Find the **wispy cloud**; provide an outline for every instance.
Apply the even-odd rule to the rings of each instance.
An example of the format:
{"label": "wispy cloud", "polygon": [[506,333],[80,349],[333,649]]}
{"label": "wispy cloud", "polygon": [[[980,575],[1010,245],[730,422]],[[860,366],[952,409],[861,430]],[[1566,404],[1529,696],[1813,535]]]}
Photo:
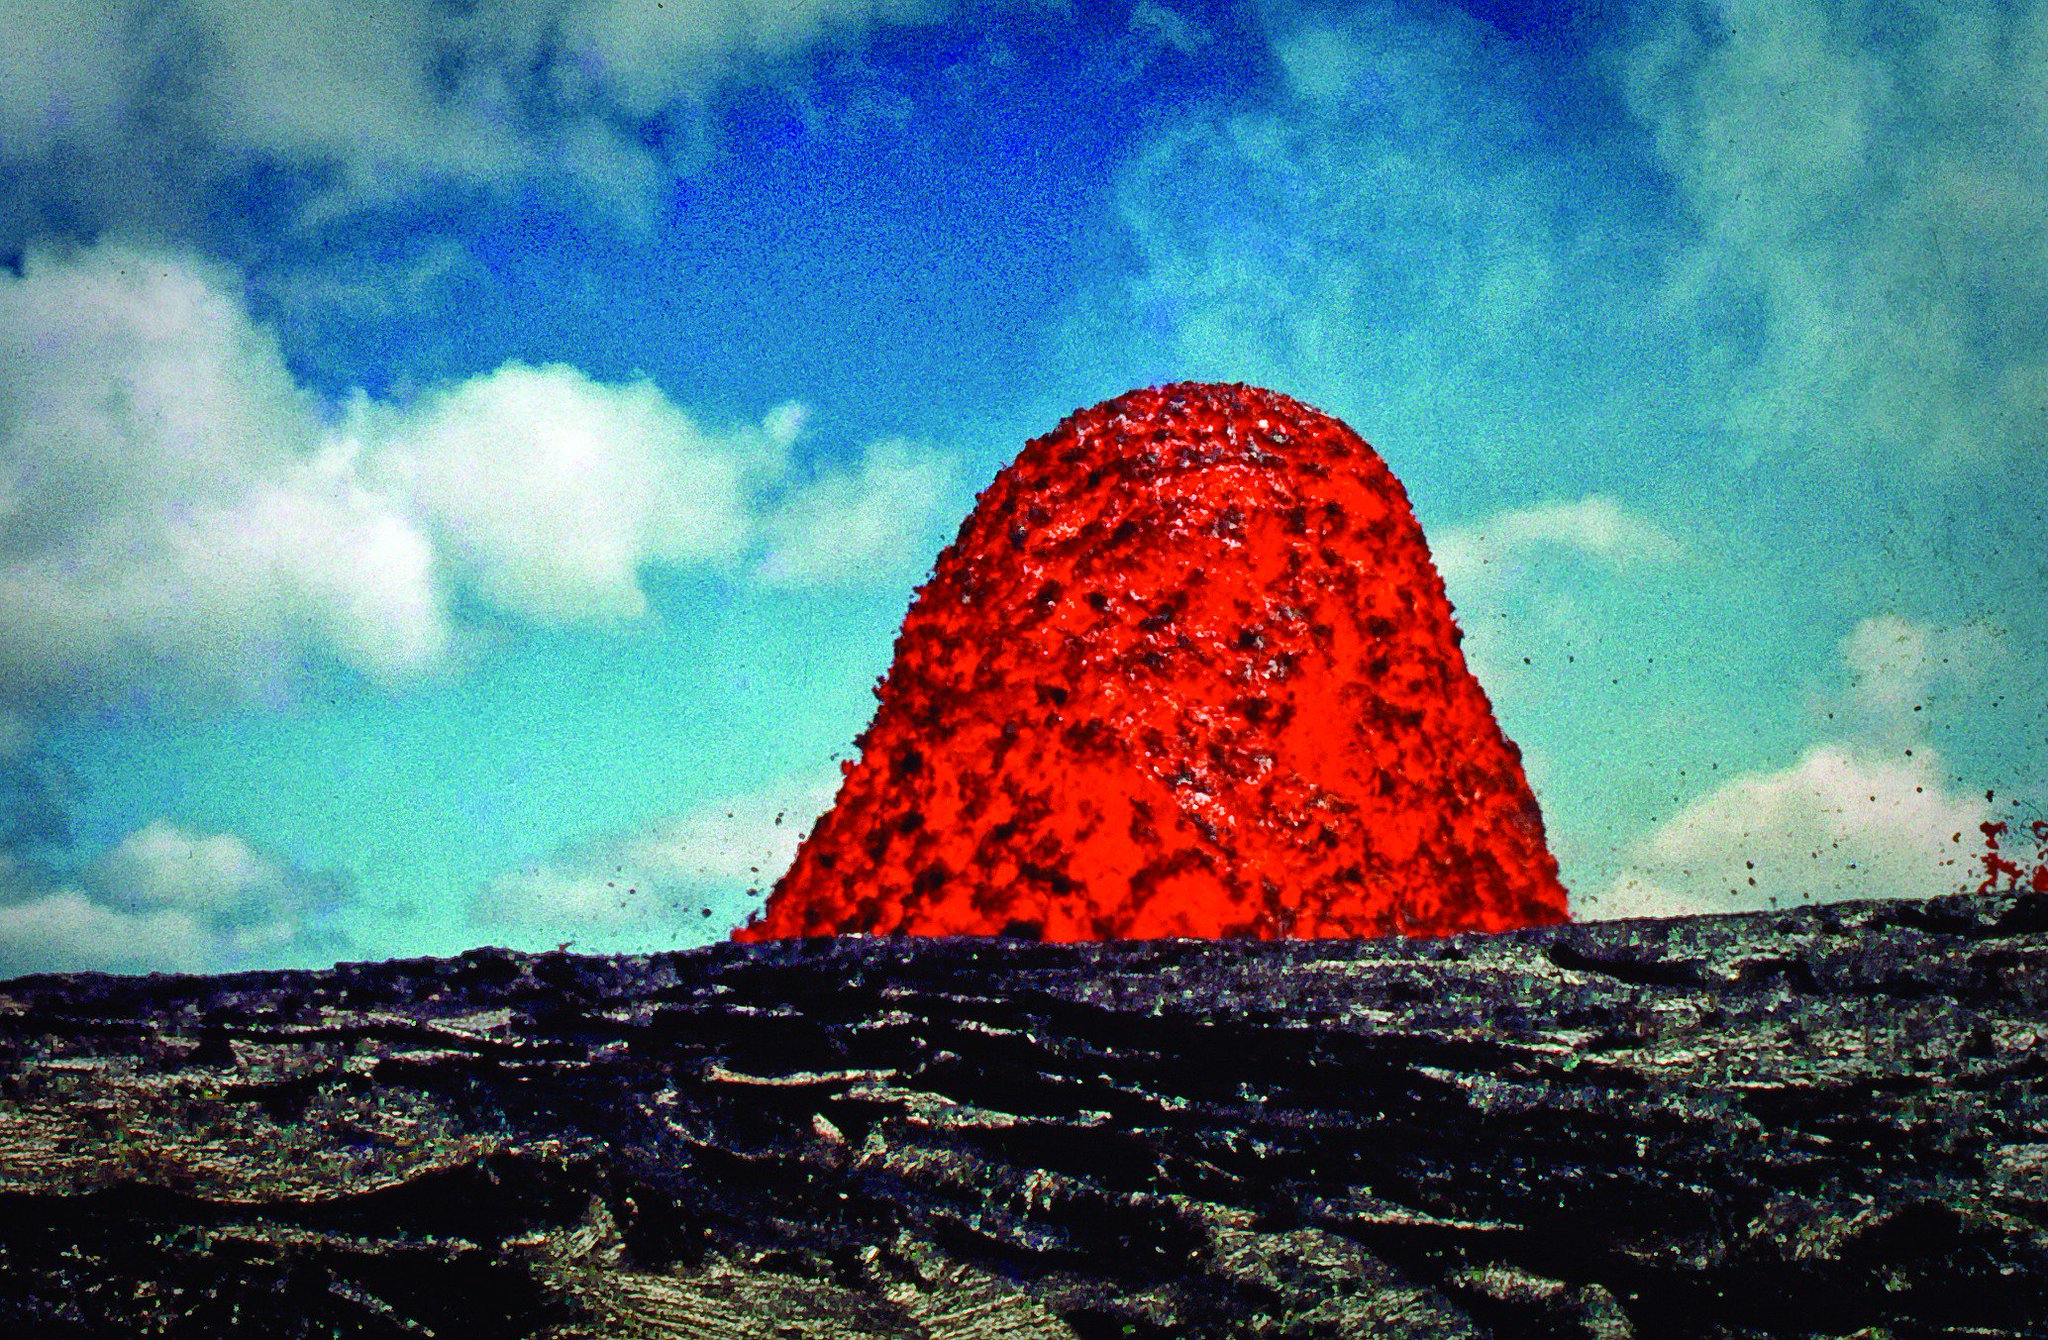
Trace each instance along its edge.
{"label": "wispy cloud", "polygon": [[888,439],[869,445],[856,463],[826,473],[787,494],[765,518],[766,550],[756,569],[761,580],[774,585],[848,585],[900,573],[925,556],[924,540],[944,516],[959,472],[955,459],[925,445],[901,439]]}
{"label": "wispy cloud", "polygon": [[589,951],[626,950],[720,937],[748,913],[789,864],[803,835],[831,804],[838,778],[796,779],[751,794],[714,801],[620,832],[576,843],[525,868],[494,876],[470,903],[470,921],[479,933],[516,946],[544,948],[568,940]]}
{"label": "wispy cloud", "polygon": [[1736,776],[1694,800],[1633,843],[1627,868],[1607,887],[1574,899],[1574,913],[1591,918],[1754,910],[1837,899],[1927,897],[1974,886],[1982,823],[1992,814],[1989,794],[1963,791],[1928,738],[1928,718],[1918,712],[1932,684],[1973,684],[1991,659],[1993,645],[1978,629],[1944,629],[1888,614],[1863,618],[1839,645],[1851,702],[1863,709],[1855,734],[1809,746],[1791,766]]}
{"label": "wispy cloud", "polygon": [[[2048,308],[2048,135],[2035,90],[2048,78],[2048,8],[1978,0],[1902,15],[1811,0],[1641,7],[1553,42],[1515,42],[1456,7],[1387,3],[1262,10],[1275,74],[1271,97],[1195,107],[1139,144],[1118,178],[1115,202],[1130,261],[1078,303],[1061,351],[1073,366],[1265,382],[1339,414],[1378,446],[1414,497],[1469,637],[1465,648],[1517,740],[1543,763],[1554,842],[1576,862],[1567,883],[1605,892],[1637,837],[1702,770],[1774,776],[1805,748],[1795,705],[1842,629],[1875,607],[1972,627],[2038,622],[2031,549],[2047,388],[2039,314]],[[1842,700],[1857,726],[1831,776],[1867,773],[1918,738],[1877,725],[1887,703],[1974,654],[1953,630],[1870,647],[1863,687]],[[1988,765],[1980,744],[1942,737],[1966,770]],[[2001,766],[2032,761],[2014,745]]]}
{"label": "wispy cloud", "polygon": [[1936,691],[1972,688],[2003,655],[2003,647],[1991,629],[1980,624],[1941,626],[1889,614],[1863,618],[1842,642],[1842,655],[1850,674],[1850,702],[1894,727],[1907,724]]}
{"label": "wispy cloud", "polygon": [[1431,539],[1431,551],[1441,574],[1455,590],[1469,591],[1511,581],[1525,566],[1547,554],[1575,554],[1618,568],[1675,561],[1683,551],[1678,541],[1662,526],[1628,509],[1611,497],[1595,494],[1574,502],[1551,502],[1510,509],[1482,521],[1454,527]]}
{"label": "wispy cloud", "polygon": [[1530,465],[1611,455],[1619,421],[1644,414],[1642,356],[1657,345],[1639,338],[1641,263],[1615,235],[1617,175],[1576,160],[1544,126],[1544,72],[1456,10],[1377,3],[1343,11],[1269,10],[1269,42],[1282,87],[1259,108],[1199,108],[1144,142],[1119,174],[1115,204],[1135,262],[1127,275],[1091,294],[1066,333],[1071,361],[1162,364],[1161,374],[1252,380],[1294,392],[1350,421],[1404,471],[1483,478],[1502,460],[1524,462],[1517,483],[1540,491],[1563,482]]}
{"label": "wispy cloud", "polygon": [[306,209],[325,214],[393,201],[436,184],[495,190],[542,180],[565,181],[632,214],[646,210],[671,174],[672,159],[698,136],[691,118],[713,92],[824,46],[855,43],[877,28],[932,22],[949,8],[942,0],[674,0],[664,5],[601,0],[517,0],[476,7],[412,0],[367,10],[330,0],[241,6],[220,0],[45,0],[12,13],[0,70],[0,155],[15,189],[3,194],[15,233],[68,219],[96,224],[148,222],[195,209],[203,195],[256,166],[293,171]]}
{"label": "wispy cloud", "polygon": [[0,849],[0,976],[64,971],[219,971],[278,966],[323,966],[347,946],[330,919],[349,891],[341,876],[304,871],[260,853],[233,834],[197,834],[160,819],[130,834],[94,863],[66,873]]}
{"label": "wispy cloud", "polygon": [[[1914,487],[1919,511],[1970,505],[1948,491],[2015,473],[2038,449],[2048,390],[2038,313],[2048,307],[2048,124],[2030,90],[2048,81],[2048,29],[2039,6],[1968,0],[1907,23],[1868,7],[1734,0],[1642,9],[1570,64],[1551,63],[1453,10],[1392,3],[1269,11],[1270,43],[1283,91],[1261,108],[1200,108],[1150,139],[1125,167],[1115,200],[1135,264],[1091,295],[1069,330],[1070,359],[1137,361],[1173,375],[1243,378],[1284,387],[1347,418],[1432,497],[1468,514],[1562,491],[1691,478],[1701,502],[1738,503],[1746,469],[1768,461],[1781,507],[1846,510],[1858,497],[1807,492],[1875,469],[1891,488]],[[1632,133],[1580,134],[1594,117]]]}
{"label": "wispy cloud", "polygon": [[1701,366],[1722,385],[1711,402],[1729,428],[1761,450],[1842,452],[1910,474],[1946,466],[1974,465],[2035,444],[2048,401],[2036,315],[2048,302],[2048,126],[2035,91],[2048,85],[2048,24],[2039,5],[1967,0],[1902,17],[1886,10],[1803,1],[1734,0],[1714,7],[1670,6],[1614,57],[1620,83],[1690,211],[1698,232],[1672,260],[1661,301],[1685,317],[1720,308],[1753,314],[1702,353]]}
{"label": "wispy cloud", "polygon": [[1607,890],[1575,900],[1574,913],[1584,919],[1745,911],[1854,898],[1916,898],[1951,893],[1973,884],[1974,861],[1982,841],[1977,828],[1991,810],[1985,799],[1948,791],[1941,761],[1931,746],[1883,752],[1856,745],[1817,745],[1784,770],[1738,777],[1692,803],[1636,845],[1632,867]]}
{"label": "wispy cloud", "polygon": [[1178,9],[1149,0],[1137,0],[1131,8],[1128,24],[1133,33],[1145,35],[1181,54],[1192,53],[1213,40],[1209,33]]}

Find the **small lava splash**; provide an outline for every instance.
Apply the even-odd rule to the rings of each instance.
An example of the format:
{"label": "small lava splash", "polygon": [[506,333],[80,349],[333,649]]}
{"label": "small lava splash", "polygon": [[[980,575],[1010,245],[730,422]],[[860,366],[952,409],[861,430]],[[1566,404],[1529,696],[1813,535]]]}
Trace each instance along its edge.
{"label": "small lava splash", "polygon": [[1978,825],[1987,846],[1980,859],[1986,876],[1976,890],[1979,894],[1999,891],[2002,882],[2005,891],[2024,891],[2034,893],[2048,893],[2048,821],[2034,820],[2027,826],[2036,846],[2035,864],[2030,874],[2023,862],[2002,850],[2001,840],[2010,834],[2007,821],[1988,821]]}
{"label": "small lava splash", "polygon": [[1460,632],[1403,489],[1377,454],[1344,424],[1277,393],[1240,386],[1181,384],[1133,392],[1072,416],[1026,449],[987,489],[909,609],[874,716],[837,796],[740,940],[835,934],[1014,935],[1061,941],[1153,937],[1359,937],[1497,930],[1565,921],[1567,900],[1518,756],[1459,651]]}

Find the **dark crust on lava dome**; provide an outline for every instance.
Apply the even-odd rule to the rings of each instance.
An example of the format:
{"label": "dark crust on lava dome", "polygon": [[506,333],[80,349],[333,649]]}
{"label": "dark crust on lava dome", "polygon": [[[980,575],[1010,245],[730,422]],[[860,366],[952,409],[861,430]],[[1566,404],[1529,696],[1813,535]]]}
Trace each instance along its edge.
{"label": "dark crust on lava dome", "polygon": [[1496,930],[1563,920],[1566,902],[1519,759],[1464,661],[1452,612],[1403,489],[1373,449],[1342,423],[1279,394],[1250,387],[1185,384],[1134,392],[1074,415],[1026,449],[987,489],[909,611],[858,762],[746,938],[828,933],[1021,934],[1059,940],[1164,936],[1310,937]]}

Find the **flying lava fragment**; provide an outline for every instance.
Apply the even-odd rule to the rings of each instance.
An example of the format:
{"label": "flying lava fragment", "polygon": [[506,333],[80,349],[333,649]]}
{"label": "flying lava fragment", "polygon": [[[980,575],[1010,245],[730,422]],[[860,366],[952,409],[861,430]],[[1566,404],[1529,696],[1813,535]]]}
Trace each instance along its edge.
{"label": "flying lava fragment", "polygon": [[910,607],[871,723],[837,796],[740,940],[837,934],[1014,935],[1060,940],[1166,937],[1358,937],[1504,929],[1564,921],[1567,903],[1519,757],[1462,657],[1452,611],[1402,487],[1373,449],[1343,424],[1280,394],[1244,386],[1181,384],[1136,391],[1075,414],[1026,448],[990,485]]}

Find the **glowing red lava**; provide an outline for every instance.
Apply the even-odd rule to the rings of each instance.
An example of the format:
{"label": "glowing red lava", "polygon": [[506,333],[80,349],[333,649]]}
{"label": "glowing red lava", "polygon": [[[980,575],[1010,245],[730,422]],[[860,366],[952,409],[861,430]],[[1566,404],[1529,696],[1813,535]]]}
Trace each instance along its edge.
{"label": "glowing red lava", "polygon": [[2002,879],[2007,891],[2024,891],[2048,894],[2048,821],[2035,820],[2028,827],[2036,845],[2036,863],[2030,875],[2025,866],[2002,852],[2000,840],[2008,834],[2009,826],[2005,821],[1988,821],[1978,825],[1986,840],[1986,849],[1980,858],[1986,876],[1976,891],[1981,894],[1997,891]]}
{"label": "glowing red lava", "polygon": [[1182,384],[1133,392],[1077,414],[1034,442],[989,487],[909,609],[878,707],[837,797],[740,941],[836,933],[1021,935],[1061,940],[1178,936],[1323,937],[1494,930],[1564,921],[1566,898],[1514,745],[1503,736],[1459,649],[1460,633],[1404,491],[1377,454],[1344,424],[1277,393],[1241,386]]}

